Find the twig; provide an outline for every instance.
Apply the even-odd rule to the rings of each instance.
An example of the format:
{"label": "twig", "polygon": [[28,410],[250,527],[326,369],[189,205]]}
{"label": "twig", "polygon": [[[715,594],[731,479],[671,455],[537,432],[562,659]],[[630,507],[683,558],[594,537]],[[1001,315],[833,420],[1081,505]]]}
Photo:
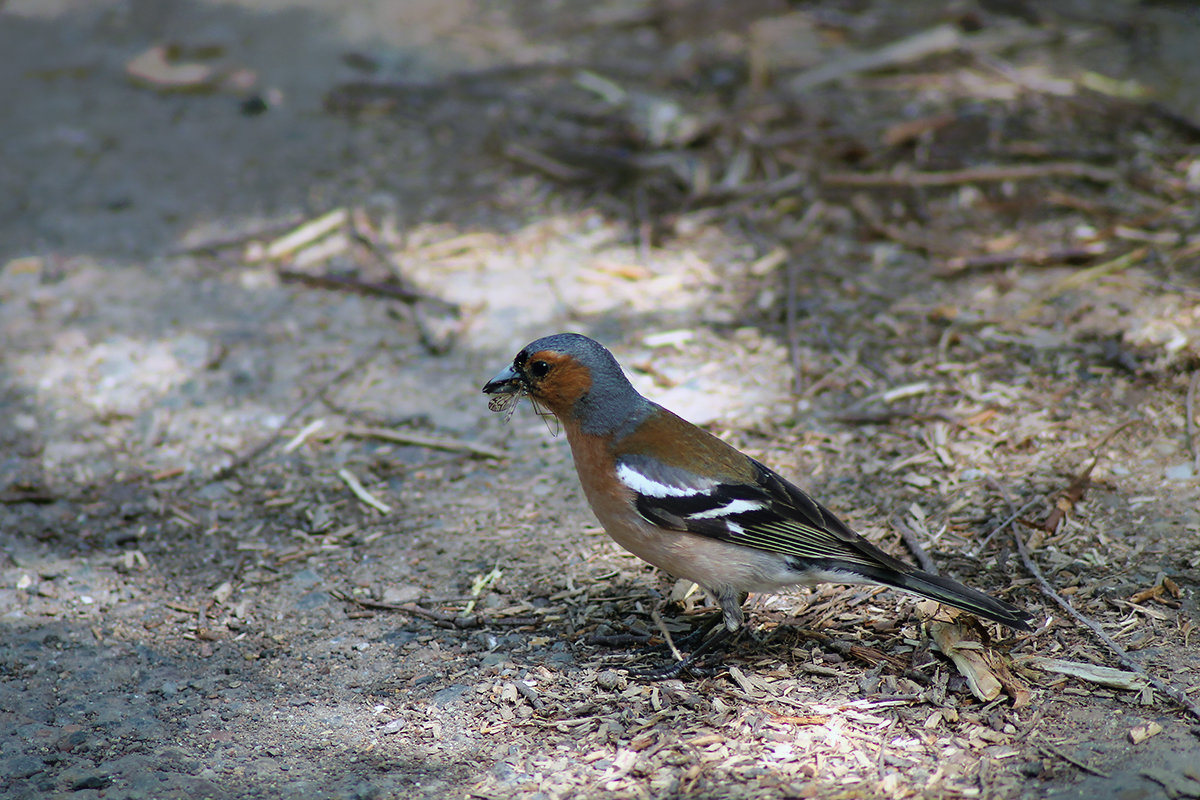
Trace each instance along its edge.
{"label": "twig", "polygon": [[785,306],[788,346],[792,372],[792,383],[793,403],[803,395],[802,378],[801,348],[802,344],[799,326],[800,265],[794,249],[801,244],[807,245],[811,240],[826,212],[827,208],[823,201],[817,200],[805,212],[792,237],[794,242],[793,249],[780,245],[772,252],[782,254],[785,272]]}
{"label": "twig", "polygon": [[283,258],[332,233],[346,224],[349,214],[346,208],[337,208],[327,213],[307,221],[280,237],[267,244],[262,253],[262,259],[271,260]]}
{"label": "twig", "polygon": [[392,510],[390,506],[379,500],[364,488],[355,475],[346,468],[338,469],[338,475],[357,498],[364,503],[374,508],[384,514],[390,514]]}
{"label": "twig", "polygon": [[1088,628],[1117,658],[1124,667],[1144,677],[1150,685],[1179,704],[1182,708],[1196,718],[1200,720],[1200,707],[1189,698],[1186,693],[1167,684],[1148,672],[1143,666],[1129,656],[1125,650],[1102,630],[1099,624],[1075,609],[1069,602],[1057,593],[1044,577],[1040,569],[1031,556],[1019,531],[1013,526],[1012,533],[1018,553],[1025,568],[1034,578],[1043,594],[1050,598],[1080,624]]}
{"label": "twig", "polygon": [[382,344],[376,344],[364,352],[348,366],[320,385],[296,406],[268,437],[254,447],[236,458],[229,464],[217,470],[210,480],[215,481],[225,480],[266,452],[281,437],[283,432],[314,402],[322,397],[329,389],[363,367],[379,353],[382,348]]}
{"label": "twig", "polygon": [[1048,162],[1039,164],[1007,165],[988,167],[977,167],[943,171],[917,171],[898,169],[888,172],[853,173],[841,172],[827,173],[821,176],[822,182],[830,186],[869,187],[904,186],[911,187],[928,187],[949,186],[972,183],[1030,180],[1053,177],[1081,178],[1100,183],[1111,183],[1118,180],[1119,174],[1115,171],[1080,162]]}
{"label": "twig", "polygon": [[904,543],[918,563],[922,570],[933,575],[939,575],[936,565],[920,543],[915,532],[900,517],[892,518],[892,524],[899,532]]}
{"label": "twig", "polygon": [[299,449],[310,436],[326,426],[326,421],[322,418],[318,418],[307,425],[292,438],[283,448],[283,453],[287,454]]}
{"label": "twig", "polygon": [[800,73],[787,82],[786,89],[793,93],[798,93],[858,74],[915,62],[930,56],[962,50],[975,53],[995,51],[1022,44],[1035,44],[1046,41],[1048,32],[1030,28],[1022,28],[969,34],[952,25],[943,24],[917,33],[871,51],[854,53]]}
{"label": "twig", "polygon": [[332,275],[321,275],[286,269],[279,269],[277,273],[282,281],[299,283],[321,289],[351,291],[370,296],[378,296],[396,300],[409,304],[420,302],[427,302],[457,313],[459,309],[456,305],[438,297],[410,289],[398,283],[390,282],[373,282]]}
{"label": "twig", "polygon": [[199,241],[192,244],[182,244],[166,251],[168,256],[196,255],[215,252],[224,249],[243,246],[252,241],[268,236],[273,236],[294,228],[301,219],[298,215],[289,215],[287,218],[255,229],[229,235],[219,236]]}
{"label": "twig", "polygon": [[19,504],[23,503],[46,504],[53,503],[64,498],[47,490],[37,489],[12,489],[0,493],[0,504]]}
{"label": "twig", "polygon": [[1196,431],[1195,399],[1200,382],[1200,369],[1193,372],[1186,397],[1185,407],[1186,419],[1186,442],[1193,459],[1193,474],[1200,474],[1200,447],[1198,447]]}
{"label": "twig", "polygon": [[1072,247],[1057,248],[1045,250],[1030,250],[1020,249],[999,253],[991,253],[968,256],[959,256],[947,259],[938,273],[938,277],[956,277],[972,270],[990,269],[1003,267],[1016,263],[1032,266],[1048,266],[1065,263],[1078,263],[1104,256],[1107,251],[1103,244],[1098,243]]}
{"label": "twig", "polygon": [[791,78],[786,85],[790,92],[799,93],[864,72],[910,63],[935,54],[949,52],[957,49],[963,44],[963,35],[952,25],[944,24],[914,34],[869,52],[856,53],[805,71]]}
{"label": "twig", "polygon": [[1047,533],[1052,534],[1056,532],[1064,517],[1077,503],[1081,501],[1091,481],[1090,477],[1100,457],[1098,451],[1104,447],[1119,433],[1138,420],[1129,420],[1112,431],[1098,444],[1092,450],[1092,459],[1090,464],[1075,477],[1065,490],[1061,493],[1056,501],[1054,510],[1049,514],[1041,527]]}
{"label": "twig", "polygon": [[[456,318],[462,317],[463,310],[459,305],[440,297],[427,294],[413,288],[406,279],[400,266],[374,236],[354,226],[352,220],[351,233],[353,240],[366,249],[377,262],[396,277],[396,282],[372,283],[364,283],[360,286],[347,286],[346,288],[367,293],[380,293],[411,305],[417,310],[416,304],[420,302],[427,303]],[[433,334],[426,329],[426,320],[417,312],[414,316],[414,321],[418,326],[423,339],[433,339]],[[442,351],[426,343],[429,350],[436,353]]]}
{"label": "twig", "polygon": [[1044,753],[1056,756],[1085,771],[1106,779],[1111,777],[1110,774],[1089,765],[1085,762],[1072,756],[1058,747],[1048,744],[1043,744],[1038,746]]}
{"label": "twig", "polygon": [[535,711],[540,711],[545,705],[534,688],[521,679],[518,679],[513,683],[519,695],[525,699]]}
{"label": "twig", "polygon": [[953,622],[944,622],[940,620],[930,620],[926,625],[930,637],[944,655],[951,660],[958,671],[967,681],[971,692],[981,701],[990,702],[998,697],[1004,688],[992,665],[977,640],[968,639],[963,636],[966,627]]}
{"label": "twig", "polygon": [[865,193],[856,193],[851,200],[851,206],[863,219],[871,230],[905,247],[933,256],[940,255],[944,250],[932,236],[911,233],[886,221],[878,209]]}
{"label": "twig", "polygon": [[504,148],[503,155],[525,166],[536,170],[555,180],[566,183],[582,181],[590,175],[589,171],[583,168],[571,166],[531,147],[518,143],[507,143]]}
{"label": "twig", "polygon": [[403,613],[435,623],[438,627],[457,629],[470,629],[487,626],[523,626],[537,624],[537,619],[528,617],[518,617],[502,619],[488,618],[478,614],[462,615],[454,615],[422,608],[414,603],[392,604],[369,600],[355,597],[341,590],[333,589],[330,594],[339,599],[353,604],[365,609],[394,611]]}
{"label": "twig", "polygon": [[[980,542],[974,549],[972,555],[977,555],[985,548],[992,538],[1017,520],[1028,510],[1039,503],[1040,499],[1035,499],[1028,502],[1023,506],[1015,511],[1006,519],[997,526],[986,536]],[[1008,499],[1006,494],[1002,492],[1011,509],[1015,506]]]}
{"label": "twig", "polygon": [[1122,271],[1135,265],[1149,253],[1149,247],[1141,247],[1117,257],[1093,266],[1077,271],[1063,279],[1039,294],[1039,296],[1018,313],[1018,319],[1023,320],[1029,319],[1048,302],[1063,293],[1081,288],[1090,282],[1110,274]]}
{"label": "twig", "polygon": [[800,265],[798,259],[793,258],[789,260],[786,266],[785,299],[785,311],[789,353],[792,369],[793,401],[802,395],[801,340],[799,326],[798,296],[800,283],[799,276]]}
{"label": "twig", "polygon": [[345,435],[361,438],[375,438],[396,443],[454,452],[463,452],[475,457],[498,459],[504,458],[506,454],[502,451],[488,446],[457,439],[404,432],[384,428],[362,427],[349,427],[342,430]]}
{"label": "twig", "polygon": [[684,659],[674,642],[672,635],[665,623],[658,608],[653,608],[650,616],[662,634],[669,649],[676,661],[682,662]]}

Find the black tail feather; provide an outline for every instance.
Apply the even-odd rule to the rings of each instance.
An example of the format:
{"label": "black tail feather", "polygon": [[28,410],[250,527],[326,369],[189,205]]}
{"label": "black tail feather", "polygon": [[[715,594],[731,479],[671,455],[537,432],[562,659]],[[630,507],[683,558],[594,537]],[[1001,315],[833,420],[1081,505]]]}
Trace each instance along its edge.
{"label": "black tail feather", "polygon": [[1018,630],[1030,631],[1031,614],[1011,604],[997,599],[947,578],[915,570],[911,572],[878,577],[883,578],[882,582],[977,615]]}

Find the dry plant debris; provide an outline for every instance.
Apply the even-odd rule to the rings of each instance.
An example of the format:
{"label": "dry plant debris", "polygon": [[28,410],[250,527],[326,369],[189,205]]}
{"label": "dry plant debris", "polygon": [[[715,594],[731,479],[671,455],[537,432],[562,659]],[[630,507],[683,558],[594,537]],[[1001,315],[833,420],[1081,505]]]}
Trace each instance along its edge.
{"label": "dry plant debris", "polygon": [[[179,276],[163,297],[215,279],[277,346],[255,350],[237,338],[197,353],[194,339],[92,341],[73,326],[120,298],[110,273],[62,268],[58,254],[9,260],[0,272],[0,298],[34,297],[3,320],[14,374],[36,371],[42,398],[87,398],[87,404],[16,413],[4,444],[38,467],[7,479],[0,496],[24,547],[5,554],[0,601],[25,618],[4,650],[3,691],[37,693],[47,720],[2,713],[56,760],[3,768],[50,770],[62,791],[92,792],[167,763],[197,763],[183,796],[215,795],[255,767],[249,783],[298,791],[322,769],[365,782],[336,787],[344,796],[615,797],[1021,797],[1134,770],[1175,796],[1194,796],[1197,779],[1170,756],[1195,754],[1183,709],[1196,706],[1197,442],[1200,151],[1195,121],[1087,71],[1052,71],[1046,49],[1112,33],[1107,26],[1059,18],[1032,24],[981,11],[897,30],[876,7],[738,5],[732,22],[706,4],[674,2],[605,4],[519,26],[520,59],[402,83],[385,74],[335,86],[324,99],[331,118],[412,146],[433,165],[408,180],[444,203],[413,221],[360,190],[308,196],[308,207],[169,249]],[[752,601],[753,626],[712,677],[644,685],[623,674],[635,647],[670,645],[710,610],[604,542],[584,514],[560,447],[521,415],[501,434],[480,404],[463,425],[445,421],[461,409],[431,378],[446,375],[476,394],[478,358],[500,335],[533,314],[536,325],[596,326],[637,365],[635,377],[705,413],[718,432],[810,486],[874,541],[1041,612],[1037,634],[1005,641],[938,619],[893,593],[832,586]],[[236,406],[218,378],[289,386]],[[133,397],[187,398],[186,378],[207,388],[198,413]],[[380,179],[397,166],[396,150],[364,148]],[[170,741],[183,753],[138,762],[141,743]],[[42,419],[79,426],[40,442],[32,433]],[[262,298],[285,298],[283,322],[258,311]],[[498,313],[504,286],[520,287],[522,304]],[[92,704],[77,714],[60,699],[86,690]],[[98,662],[108,665],[103,688],[82,682]],[[26,347],[32,333],[51,341],[50,357]],[[507,450],[509,435],[540,444]],[[755,400],[711,410],[734,394]],[[232,331],[244,321],[209,312]]]}

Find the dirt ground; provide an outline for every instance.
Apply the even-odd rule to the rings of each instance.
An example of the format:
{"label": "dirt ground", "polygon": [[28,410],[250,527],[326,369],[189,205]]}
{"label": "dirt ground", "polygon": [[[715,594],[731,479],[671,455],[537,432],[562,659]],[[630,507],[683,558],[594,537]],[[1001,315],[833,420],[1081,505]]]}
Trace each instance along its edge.
{"label": "dirt ground", "polygon": [[[1131,670],[1135,666],[1200,703],[1200,415],[1200,60],[1200,13],[1188,2],[989,2],[369,0],[0,0],[0,784],[3,798],[1129,798],[1200,797],[1200,721]],[[750,600],[750,627],[712,674],[647,684],[623,672],[642,642],[685,632],[709,610],[603,536],[584,504],[564,440],[524,405],[506,425],[478,390],[529,339],[561,330],[581,330],[610,345],[641,391],[794,478],[880,546],[913,561],[903,528],[943,572],[1035,612],[1032,636],[991,629],[973,649],[1002,682],[983,700],[931,638],[926,608],[894,592],[831,586]],[[1125,661],[1042,591],[1015,547],[1014,529],[1051,588],[1129,653]]]}

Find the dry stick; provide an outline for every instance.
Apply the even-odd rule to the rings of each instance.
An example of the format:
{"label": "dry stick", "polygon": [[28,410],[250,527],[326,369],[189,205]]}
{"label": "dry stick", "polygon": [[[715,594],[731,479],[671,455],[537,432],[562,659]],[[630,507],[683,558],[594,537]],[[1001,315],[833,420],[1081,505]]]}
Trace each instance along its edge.
{"label": "dry stick", "polygon": [[801,389],[802,374],[801,353],[801,341],[798,326],[798,316],[799,266],[798,259],[792,258],[786,266],[786,280],[785,284],[786,300],[785,308],[788,345],[792,371],[792,391],[793,401],[802,394]]}
{"label": "dry stick", "polygon": [[392,296],[408,304],[414,304],[418,302],[427,302],[457,317],[463,314],[460,306],[443,298],[425,293],[410,287],[395,259],[371,236],[363,232],[356,230],[352,227],[352,238],[367,250],[378,263],[398,278],[397,281],[378,284],[367,284],[363,291],[369,291],[376,287],[386,287],[385,296]]}
{"label": "dry stick", "polygon": [[211,481],[225,480],[263,454],[281,438],[283,431],[287,428],[314,402],[322,397],[329,389],[363,367],[382,350],[382,344],[375,344],[348,366],[323,383],[296,406],[268,437],[250,450],[237,457],[229,464],[221,468],[212,476]]}
{"label": "dry stick", "polygon": [[[1040,500],[1036,499],[1028,502],[1023,506],[1015,511],[1006,519],[993,529],[973,550],[973,555],[977,555],[985,548],[992,538],[1024,515],[1024,513],[1037,504]],[[1014,508],[1014,504],[1009,500],[1007,495],[997,482],[996,486],[1000,489],[1001,493],[1011,509]]]}
{"label": "dry stick", "polygon": [[391,442],[453,452],[462,452],[474,457],[500,459],[505,457],[505,452],[485,445],[456,439],[398,431],[384,428],[362,427],[348,427],[342,430],[345,435],[360,438],[374,438]]}
{"label": "dry stick", "polygon": [[1106,779],[1110,777],[1110,774],[1092,766],[1081,760],[1074,757],[1060,748],[1054,746],[1049,744],[1038,745],[1045,753],[1056,756],[1085,771]]}
{"label": "dry stick", "polygon": [[1123,648],[1104,632],[1098,623],[1078,611],[1053,589],[1033,560],[1018,530],[1014,526],[1012,530],[1013,538],[1024,567],[1035,579],[1043,593],[1054,601],[1079,623],[1091,630],[1110,650],[1126,668],[1141,675],[1156,689],[1173,700],[1194,717],[1200,720],[1200,706],[1191,701],[1185,692],[1167,684],[1148,672],[1143,666],[1129,656]]}
{"label": "dry stick", "polygon": [[913,234],[896,225],[889,223],[865,194],[857,192],[851,200],[851,206],[864,220],[871,230],[903,246],[931,256],[946,255],[946,250],[938,246],[934,237]]}
{"label": "dry stick", "polygon": [[1064,517],[1083,497],[1091,482],[1091,475],[1099,460],[1099,451],[1104,447],[1119,433],[1139,420],[1129,420],[1116,428],[1091,450],[1092,456],[1091,463],[1075,477],[1069,485],[1059,496],[1054,509],[1047,517],[1042,526],[1043,530],[1050,534],[1054,534],[1058,529]]}
{"label": "dry stick", "polygon": [[282,281],[299,283],[316,288],[331,290],[352,291],[363,295],[384,297],[397,300],[406,304],[413,304],[419,302],[428,302],[452,309],[457,310],[455,305],[443,299],[414,290],[395,282],[373,282],[326,274],[313,274],[287,269],[279,269],[277,273]]}
{"label": "dry stick", "polygon": [[1072,247],[1054,248],[1043,250],[1034,250],[1020,249],[999,253],[993,253],[965,256],[957,256],[947,259],[936,276],[945,278],[962,276],[969,271],[1003,267],[1016,263],[1031,266],[1049,266],[1064,263],[1075,263],[1103,257],[1108,252],[1105,245],[1099,244]]}
{"label": "dry stick", "polygon": [[676,661],[683,661],[684,659],[677,647],[670,631],[667,627],[658,608],[653,608],[650,616],[662,634],[669,649]]}
{"label": "dry stick", "polygon": [[918,563],[922,570],[933,575],[939,575],[936,565],[921,545],[915,532],[902,520],[898,517],[892,519],[892,524],[899,532],[904,543]]}
{"label": "dry stick", "polygon": [[190,244],[182,244],[166,251],[168,256],[197,255],[215,252],[224,249],[243,246],[252,241],[266,237],[273,237],[293,229],[304,219],[300,215],[293,214],[284,219],[263,226],[256,229],[228,235],[217,236]]}
{"label": "dry stick", "polygon": [[1082,178],[1099,183],[1112,183],[1120,178],[1116,171],[1080,162],[1048,162],[1039,164],[1005,165],[942,171],[925,171],[895,170],[887,172],[854,173],[840,172],[827,173],[821,176],[821,182],[831,186],[871,187],[899,186],[904,187],[925,187],[952,186],[966,183],[1029,180],[1051,177]]}
{"label": "dry stick", "polygon": [[1186,437],[1187,445],[1193,459],[1193,474],[1200,474],[1200,450],[1197,443],[1195,409],[1195,399],[1200,382],[1200,370],[1193,372],[1186,397],[1185,409],[1186,417]]}
{"label": "dry stick", "polygon": [[337,473],[353,494],[363,503],[374,508],[384,514],[391,514],[392,508],[366,490],[356,476],[347,468],[341,468]]}
{"label": "dry stick", "polygon": [[330,595],[368,610],[382,610],[402,612],[418,618],[433,622],[440,627],[459,629],[471,629],[490,625],[497,626],[524,626],[537,624],[538,619],[529,617],[518,617],[502,619],[488,618],[478,614],[462,615],[454,615],[422,608],[414,603],[392,604],[358,598],[340,590],[335,589],[330,591]]}

